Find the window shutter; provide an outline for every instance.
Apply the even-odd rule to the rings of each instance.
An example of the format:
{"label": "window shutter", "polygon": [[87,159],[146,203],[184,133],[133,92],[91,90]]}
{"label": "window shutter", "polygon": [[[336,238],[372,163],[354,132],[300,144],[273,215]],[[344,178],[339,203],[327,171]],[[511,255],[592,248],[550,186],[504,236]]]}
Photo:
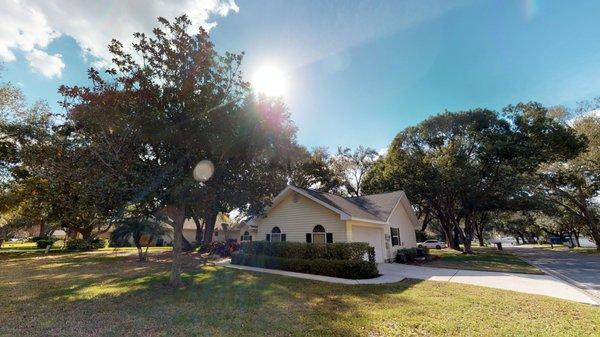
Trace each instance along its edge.
{"label": "window shutter", "polygon": [[286,241],[286,234],[281,234],[281,241],[284,242]]}
{"label": "window shutter", "polygon": [[270,234],[266,234],[266,241],[270,242],[271,241],[270,238]]}
{"label": "window shutter", "polygon": [[252,241],[252,236],[249,236],[249,241]]}
{"label": "window shutter", "polygon": [[306,233],[306,241],[307,243],[311,243],[312,241],[312,234],[310,233]]}
{"label": "window shutter", "polygon": [[244,236],[243,235],[240,237],[240,241],[243,241],[244,240]]}
{"label": "window shutter", "polygon": [[331,233],[326,233],[326,242],[329,243],[333,243],[333,234]]}

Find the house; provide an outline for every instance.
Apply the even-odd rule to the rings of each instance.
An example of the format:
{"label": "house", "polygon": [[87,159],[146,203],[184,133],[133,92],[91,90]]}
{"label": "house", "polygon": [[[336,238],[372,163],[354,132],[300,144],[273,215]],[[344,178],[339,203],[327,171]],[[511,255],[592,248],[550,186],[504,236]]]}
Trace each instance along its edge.
{"label": "house", "polygon": [[252,241],[256,236],[256,228],[255,224],[251,221],[244,221],[232,224],[224,223],[219,224],[215,225],[213,236],[213,241],[238,241],[236,242]]}
{"label": "house", "polygon": [[255,219],[257,231],[255,240],[310,242],[316,243],[347,242],[366,242],[375,248],[376,262],[392,261],[398,249],[416,247],[415,228],[419,227],[418,220],[404,192],[402,191],[348,198],[293,186],[288,186],[275,197],[272,204],[263,216]]}

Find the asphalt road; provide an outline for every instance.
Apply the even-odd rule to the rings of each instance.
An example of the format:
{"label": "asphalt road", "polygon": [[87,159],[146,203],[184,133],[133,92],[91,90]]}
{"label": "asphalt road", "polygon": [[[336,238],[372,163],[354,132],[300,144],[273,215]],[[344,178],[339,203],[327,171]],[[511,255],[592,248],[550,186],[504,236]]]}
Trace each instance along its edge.
{"label": "asphalt road", "polygon": [[510,250],[524,259],[533,264],[550,273],[560,277],[581,288],[591,292],[594,296],[600,298],[600,255],[592,254],[584,254],[566,251],[557,251],[537,248],[521,247],[511,247]]}

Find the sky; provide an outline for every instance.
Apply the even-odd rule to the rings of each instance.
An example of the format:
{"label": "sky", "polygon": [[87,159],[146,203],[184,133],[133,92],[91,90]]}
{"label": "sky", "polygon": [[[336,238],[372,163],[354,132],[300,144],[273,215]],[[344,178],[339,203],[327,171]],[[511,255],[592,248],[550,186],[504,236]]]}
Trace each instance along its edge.
{"label": "sky", "polygon": [[134,31],[150,32],[158,16],[169,18],[185,13],[197,24],[208,29],[218,51],[245,52],[244,71],[248,80],[262,67],[269,66],[282,70],[285,81],[284,99],[298,128],[298,141],[309,148],[322,146],[334,151],[340,146],[354,148],[361,145],[384,150],[399,131],[437,113],[483,107],[494,109],[522,101],[537,101],[547,105],[573,106],[576,102],[600,95],[600,29],[597,24],[597,15],[600,11],[600,1],[554,1],[528,0],[485,1],[471,0],[439,1],[431,0],[411,1],[293,0],[279,1],[223,0],[127,1],[55,0],[4,0],[0,19],[0,59],[4,67],[1,80],[19,85],[30,100],[44,99],[59,112],[57,88],[61,85],[87,85],[86,72],[89,67],[105,67],[111,63],[106,46],[112,37],[129,45]]}

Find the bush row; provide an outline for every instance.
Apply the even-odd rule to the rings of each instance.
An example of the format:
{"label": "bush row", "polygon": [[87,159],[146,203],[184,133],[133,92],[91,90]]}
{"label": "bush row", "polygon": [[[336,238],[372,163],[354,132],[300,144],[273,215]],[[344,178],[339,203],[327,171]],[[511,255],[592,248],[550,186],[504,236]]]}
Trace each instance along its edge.
{"label": "bush row", "polygon": [[310,259],[287,258],[272,256],[247,254],[240,252],[233,252],[231,262],[233,264],[250,266],[263,268],[284,270],[288,271],[328,276],[352,279],[364,279],[376,277],[379,275],[376,263],[362,260],[337,260],[317,258]]}
{"label": "bush row", "polygon": [[79,251],[104,248],[108,246],[108,240],[100,238],[96,238],[89,242],[83,239],[76,238],[74,239],[69,239],[66,243],[66,249],[72,251]]}
{"label": "bush row", "polygon": [[278,242],[255,241],[251,242],[243,242],[240,249],[243,253],[253,255],[261,255],[285,258],[298,259],[314,259],[337,260],[364,261],[366,259],[371,262],[375,262],[375,253],[374,248],[363,242],[342,242],[323,244],[296,242]]}

